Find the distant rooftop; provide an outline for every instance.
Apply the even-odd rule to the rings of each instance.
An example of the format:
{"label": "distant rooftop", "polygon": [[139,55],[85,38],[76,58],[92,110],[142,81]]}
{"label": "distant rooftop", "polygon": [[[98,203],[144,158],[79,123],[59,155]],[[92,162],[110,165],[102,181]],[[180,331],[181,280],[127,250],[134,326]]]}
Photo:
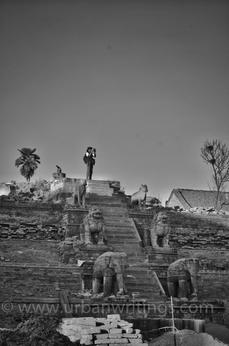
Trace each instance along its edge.
{"label": "distant rooftop", "polygon": [[[184,209],[188,209],[196,207],[200,207],[208,209],[214,207],[215,203],[216,195],[216,191],[202,190],[198,190],[179,188],[175,188],[177,189],[173,189],[167,202],[167,206],[173,207],[178,205],[184,208]],[[229,192],[223,192],[222,195],[225,203],[222,208],[224,210],[229,211]]]}

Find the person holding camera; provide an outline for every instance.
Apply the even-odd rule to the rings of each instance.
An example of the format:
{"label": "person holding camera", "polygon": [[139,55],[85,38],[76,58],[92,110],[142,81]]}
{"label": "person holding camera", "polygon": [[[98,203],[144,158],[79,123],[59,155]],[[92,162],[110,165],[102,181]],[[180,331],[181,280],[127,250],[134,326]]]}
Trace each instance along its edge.
{"label": "person holding camera", "polygon": [[94,164],[95,166],[96,149],[91,147],[88,147],[85,154],[83,158],[84,162],[87,166],[86,176],[86,180],[90,180],[92,179],[93,169]]}

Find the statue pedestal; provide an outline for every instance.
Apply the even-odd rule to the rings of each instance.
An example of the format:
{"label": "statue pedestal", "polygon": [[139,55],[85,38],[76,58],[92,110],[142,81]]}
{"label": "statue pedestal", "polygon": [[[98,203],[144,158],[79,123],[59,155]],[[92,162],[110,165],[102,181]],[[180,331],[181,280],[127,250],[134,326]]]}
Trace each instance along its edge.
{"label": "statue pedestal", "polygon": [[112,181],[96,180],[88,180],[87,183],[87,194],[95,194],[101,196],[112,196],[119,186],[119,190],[120,188],[120,184],[121,183]]}
{"label": "statue pedestal", "polygon": [[169,264],[173,262],[177,259],[177,252],[175,249],[167,248],[154,248],[150,247],[152,248],[148,248],[148,262],[151,263],[167,263]]}
{"label": "statue pedestal", "polygon": [[104,244],[98,245],[88,244],[78,243],[78,241],[75,236],[72,238],[66,238],[60,245],[60,253],[62,261],[66,264],[74,264],[78,265],[79,260],[80,261],[84,262],[85,261],[95,261],[97,257],[98,257],[105,252],[114,250],[110,247]]}

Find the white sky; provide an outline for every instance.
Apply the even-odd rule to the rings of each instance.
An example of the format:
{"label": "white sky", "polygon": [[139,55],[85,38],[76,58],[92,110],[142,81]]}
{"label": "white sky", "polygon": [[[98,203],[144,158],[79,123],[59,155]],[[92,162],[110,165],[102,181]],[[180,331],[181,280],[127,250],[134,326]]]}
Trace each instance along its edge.
{"label": "white sky", "polygon": [[0,40],[1,44],[0,67],[1,102],[0,107],[0,181],[22,180],[14,164],[19,147],[36,147],[42,162],[34,177],[50,179],[57,163],[70,177],[81,177],[85,175],[85,166],[82,157],[87,146],[91,145],[97,148],[97,160],[94,179],[119,179],[128,194],[136,191],[141,183],[147,183],[151,195],[162,198],[164,202],[174,187],[207,189],[210,178],[209,171],[200,158],[200,147],[206,139],[217,138],[228,144],[229,120],[229,2],[220,0],[178,1],[125,0],[41,1],[10,1],[0,3]]}

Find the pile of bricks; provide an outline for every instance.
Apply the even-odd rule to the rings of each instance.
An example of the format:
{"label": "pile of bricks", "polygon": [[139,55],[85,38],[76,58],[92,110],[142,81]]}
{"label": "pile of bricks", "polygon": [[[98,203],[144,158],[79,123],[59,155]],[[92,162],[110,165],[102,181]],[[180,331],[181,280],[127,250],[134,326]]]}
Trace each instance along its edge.
{"label": "pile of bricks", "polygon": [[71,318],[64,318],[57,331],[66,336],[73,342],[77,341],[82,345],[110,346],[145,346],[149,345],[145,342],[143,342],[141,333],[139,329],[133,329],[133,324],[126,321],[120,319],[120,314],[113,314],[111,315],[107,315],[107,318],[95,318],[91,317]]}

